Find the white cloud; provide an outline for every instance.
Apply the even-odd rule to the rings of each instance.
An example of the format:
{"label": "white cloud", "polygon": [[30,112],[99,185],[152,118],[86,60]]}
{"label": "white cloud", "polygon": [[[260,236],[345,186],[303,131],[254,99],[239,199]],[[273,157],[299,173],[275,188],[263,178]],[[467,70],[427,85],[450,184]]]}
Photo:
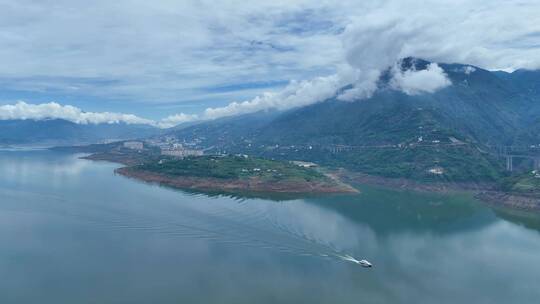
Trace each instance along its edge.
{"label": "white cloud", "polygon": [[414,69],[402,71],[397,67],[394,67],[394,72],[390,83],[391,87],[397,90],[400,90],[409,95],[414,95],[422,93],[432,93],[447,86],[451,85],[451,82],[445,73],[444,70],[435,63],[430,63],[425,70],[414,70]]}
{"label": "white cloud", "polygon": [[338,97],[339,100],[349,101],[353,101],[361,99],[369,98],[377,89],[377,81],[380,77],[381,71],[375,69],[371,69],[367,71],[363,72],[358,69],[354,69],[356,77],[351,82],[347,83],[353,86],[341,93]]}
{"label": "white cloud", "polygon": [[[540,67],[538,39],[540,35],[540,1],[474,0],[381,1],[369,0],[365,1],[347,0],[339,1],[279,0],[267,2],[223,1],[114,1],[96,0],[89,11],[85,1],[1,1],[2,5],[0,39],[0,83],[5,81],[6,87],[41,92],[52,89],[66,92],[132,101],[169,102],[189,101],[214,97],[204,89],[221,85],[274,80],[307,79],[336,72],[338,66],[346,62],[363,71],[360,75],[369,74],[392,62],[397,55],[415,56],[440,61],[446,60],[473,64],[485,68],[503,69]],[[357,90],[369,92],[369,84],[363,89],[361,76]]]}
{"label": "white cloud", "polygon": [[[346,101],[353,101],[368,98],[377,90],[377,82],[383,70],[396,63],[398,58],[396,54],[394,60],[388,59],[378,66],[373,65],[366,67],[358,68],[351,66],[341,69],[339,73],[325,77],[318,77],[308,81],[293,81],[283,90],[276,92],[267,92],[251,100],[240,102],[233,102],[224,107],[208,108],[204,111],[202,119],[214,119],[222,117],[250,113],[270,109],[284,110],[308,105],[324,101],[333,97]],[[424,70],[414,70],[400,71],[396,68],[392,69],[391,87],[411,95],[422,93],[432,93],[451,84],[446,74],[436,63],[432,63]],[[353,86],[340,93],[341,89],[351,84]]]}
{"label": "white cloud", "polygon": [[464,67],[464,68],[463,72],[468,75],[476,71],[476,68],[472,66],[468,66]]}
{"label": "white cloud", "polygon": [[161,128],[169,128],[183,123],[195,121],[199,119],[198,115],[192,114],[179,113],[179,114],[172,115],[167,117],[163,119],[158,123],[156,124]]}
{"label": "white cloud", "polygon": [[115,123],[138,124],[144,124],[155,125],[154,121],[146,119],[130,114],[103,112],[85,112],[78,108],[70,105],[61,105],[54,102],[39,104],[30,104],[20,101],[13,105],[6,105],[0,106],[0,120],[28,120],[62,119],[81,124],[111,124]]}
{"label": "white cloud", "polygon": [[203,117],[206,119],[215,119],[221,117],[256,112],[262,110],[271,109],[284,110],[296,107],[304,106],[325,100],[335,95],[337,90],[346,84],[341,77],[336,74],[328,77],[318,77],[309,81],[293,81],[284,89],[278,92],[267,92],[248,101],[230,103],[229,105],[222,107],[206,109]]}
{"label": "white cloud", "polygon": [[[328,47],[341,48],[343,60],[347,73],[338,73],[322,78],[292,84],[280,92],[265,93],[248,101],[232,103],[224,107],[206,109],[204,117],[211,118],[253,112],[268,108],[283,109],[315,103],[334,96],[344,85],[353,84],[351,88],[340,94],[338,98],[342,100],[354,100],[370,97],[377,88],[377,80],[383,71],[395,65],[398,60],[409,56],[444,62],[476,63],[489,68],[506,68],[523,64],[522,59],[517,60],[514,53],[527,53],[528,65],[540,66],[540,56],[534,55],[527,49],[515,50],[509,41],[530,33],[540,32],[540,25],[533,30],[531,20],[540,21],[540,16],[530,13],[531,7],[540,7],[533,3],[525,3],[521,6],[513,6],[503,2],[498,5],[486,4],[480,1],[428,1],[423,8],[398,1],[387,1],[381,5],[373,5],[359,15],[357,10],[350,10],[351,18],[340,37],[342,44]],[[426,70],[400,71],[394,67],[390,86],[409,94],[431,93],[452,84],[444,72],[437,64],[430,64]],[[520,18],[511,17],[507,22],[517,27],[513,28],[501,27],[500,14],[507,16],[509,11],[517,11],[531,18],[526,23]],[[463,72],[472,73],[474,69],[468,68]],[[502,40],[507,40],[507,45],[500,45]],[[500,27],[499,31],[492,30]]]}
{"label": "white cloud", "polygon": [[6,87],[34,91],[57,90],[88,95],[138,102],[177,102],[197,100],[204,96],[208,99],[213,97],[205,89],[222,85],[295,79],[305,79],[332,71],[340,56],[339,47],[324,48],[320,46],[340,44],[337,32],[342,26],[342,18],[327,10],[328,4],[316,4],[306,0],[260,2],[228,1],[123,1],[96,0],[89,11],[86,1],[37,2],[33,1],[0,1],[2,5],[0,37],[0,82],[7,82]]}
{"label": "white cloud", "polygon": [[120,123],[133,124],[143,124],[161,128],[169,128],[182,123],[195,121],[199,119],[199,115],[181,113],[169,116],[159,121],[143,118],[132,114],[105,112],[86,112],[72,105],[63,105],[53,102],[38,104],[32,104],[20,101],[15,104],[4,105],[0,106],[0,120],[36,120],[61,119],[73,122],[79,124],[116,124]]}
{"label": "white cloud", "polygon": [[[540,46],[529,37],[540,37],[540,14],[532,12],[540,10],[540,2],[524,1],[518,5],[503,1],[459,1],[429,1],[416,4],[402,1],[386,1],[381,4],[367,3],[357,9],[348,6],[348,20],[344,26],[345,30],[339,36],[341,45],[329,45],[321,48],[341,48],[342,60],[348,73],[339,73],[325,77],[332,80],[332,85],[323,87],[324,94],[307,94],[301,87],[296,93],[294,85],[286,88],[283,92],[265,93],[249,101],[232,103],[225,107],[206,109],[205,116],[209,118],[252,112],[268,108],[288,108],[318,102],[332,96],[346,84],[353,84],[351,88],[340,94],[338,98],[342,100],[355,100],[370,97],[377,88],[377,81],[382,72],[395,65],[398,60],[407,57],[416,57],[438,62],[447,62],[470,63],[493,69],[510,69],[526,66],[540,67]],[[409,94],[430,93],[450,85],[450,81],[438,65],[432,63],[427,70],[411,71],[399,71],[394,68],[391,83],[393,88]],[[474,68],[465,68],[464,73],[472,73]],[[340,9],[352,3],[346,1]],[[501,23],[501,16],[505,16],[505,20]],[[305,85],[311,81],[304,81]]]}

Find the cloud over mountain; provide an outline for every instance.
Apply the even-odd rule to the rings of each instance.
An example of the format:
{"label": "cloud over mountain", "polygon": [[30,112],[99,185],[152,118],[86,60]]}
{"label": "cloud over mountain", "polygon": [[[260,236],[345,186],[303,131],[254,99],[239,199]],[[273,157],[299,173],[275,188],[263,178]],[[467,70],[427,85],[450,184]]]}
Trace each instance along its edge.
{"label": "cloud over mountain", "polygon": [[390,84],[394,89],[402,91],[409,95],[414,95],[424,93],[432,93],[451,84],[451,82],[441,67],[440,67],[435,63],[430,63],[425,70],[408,70],[402,71],[395,68],[393,70],[393,76],[390,82]]}
{"label": "cloud over mountain", "polygon": [[[359,1],[353,0],[334,1],[282,0],[267,2],[209,1],[94,1],[90,11],[85,1],[61,1],[53,6],[47,1],[21,1],[8,1],[0,12],[3,27],[0,31],[0,89],[35,94],[54,92],[59,96],[91,96],[103,103],[120,100],[128,106],[142,104],[188,104],[197,109],[199,119],[214,118],[271,108],[284,109],[320,101],[343,83],[353,85],[338,97],[343,100],[354,100],[369,97],[376,89],[376,81],[384,69],[391,67],[401,58],[412,56],[436,62],[458,62],[490,69],[540,68],[540,2],[529,0],[516,1],[496,0]],[[429,72],[397,73],[393,87],[412,94],[431,92],[447,84],[433,66]],[[170,116],[168,123],[196,119],[192,115],[163,110],[161,116]],[[17,96],[3,102],[26,98]],[[265,89],[260,83],[270,84]]]}
{"label": "cloud over mountain", "polygon": [[[325,47],[340,48],[343,62],[335,68],[342,71],[329,76],[293,83],[280,92],[265,93],[250,100],[232,103],[227,106],[207,109],[204,113],[206,117],[213,118],[256,111],[271,108],[280,109],[297,107],[321,101],[336,94],[343,85],[353,85],[337,97],[343,100],[355,100],[370,97],[377,88],[376,83],[383,71],[394,66],[400,59],[407,57],[416,57],[439,62],[460,62],[473,64],[493,69],[514,69],[522,67],[535,68],[540,67],[540,45],[533,41],[533,37],[540,37],[540,15],[532,11],[540,11],[540,2],[524,1],[519,5],[505,1],[429,1],[415,4],[401,1],[386,1],[379,5],[365,4],[363,12],[351,8],[350,16],[339,37],[342,45],[331,45]],[[392,67],[391,87],[411,95],[434,92],[452,84],[438,64],[431,64],[424,70],[401,71]],[[318,95],[304,89],[309,87],[324,94]],[[505,16],[505,21],[501,23],[500,16]],[[465,71],[471,73],[472,68]]]}
{"label": "cloud over mountain", "polygon": [[209,108],[205,110],[203,118],[208,119],[213,119],[221,117],[255,112],[268,109],[286,110],[295,107],[303,106],[322,101],[335,95],[336,91],[341,87],[346,84],[340,76],[336,75],[325,77],[320,77],[307,81],[293,81],[284,89],[278,92],[268,92],[251,100],[242,102],[233,102],[226,106],[217,108]]}

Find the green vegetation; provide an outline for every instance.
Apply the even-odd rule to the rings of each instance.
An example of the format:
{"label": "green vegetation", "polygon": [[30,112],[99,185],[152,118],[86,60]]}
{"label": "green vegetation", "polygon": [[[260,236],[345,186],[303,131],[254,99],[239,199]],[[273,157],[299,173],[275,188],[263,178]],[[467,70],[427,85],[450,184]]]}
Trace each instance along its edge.
{"label": "green vegetation", "polygon": [[[469,147],[456,146],[440,148],[434,147],[420,147],[395,150],[385,150],[371,151],[371,153],[360,153],[356,154],[355,163],[355,167],[360,171],[368,173],[391,177],[403,177],[412,179],[429,181],[433,180],[442,181],[491,181],[495,180],[499,177],[499,173],[494,164],[481,154]],[[444,173],[439,175],[428,172],[434,168],[441,168]]]}
{"label": "green vegetation", "polygon": [[183,176],[226,179],[236,179],[259,178],[266,181],[305,181],[309,182],[318,181],[327,181],[328,178],[314,169],[305,168],[283,161],[277,161],[259,158],[243,156],[234,156],[210,156],[192,157],[181,159],[164,159],[160,161],[153,161],[134,167],[136,169],[160,173],[172,176]]}
{"label": "green vegetation", "polygon": [[[310,155],[305,155],[304,159],[313,160],[330,167],[342,167],[352,171],[392,178],[404,178],[421,181],[478,182],[484,182],[495,181],[502,176],[502,165],[469,145],[458,145],[456,146],[420,146],[401,148],[362,149],[350,151],[343,151],[335,154],[314,152]],[[428,170],[436,168],[442,169],[442,174],[434,174]]]}
{"label": "green vegetation", "polygon": [[500,181],[500,186],[503,191],[522,194],[540,195],[540,175],[536,175],[535,173],[525,173],[523,174],[510,176],[505,178]]}
{"label": "green vegetation", "polygon": [[[378,95],[377,99],[366,103],[341,103],[334,101],[327,102],[296,110],[292,113],[286,113],[274,120],[267,126],[252,134],[247,133],[251,128],[237,128],[233,130],[225,125],[215,126],[212,132],[200,129],[205,138],[213,138],[210,144],[215,145],[216,138],[226,138],[220,149],[235,153],[247,153],[262,157],[288,160],[301,159],[312,161],[331,168],[341,167],[353,171],[379,176],[395,178],[404,178],[424,182],[494,182],[504,176],[503,162],[494,160],[491,156],[483,152],[475,134],[485,132],[483,127],[463,129],[463,123],[457,123],[446,115],[461,110],[452,106],[447,102],[440,103],[425,96],[412,99],[406,95]],[[341,150],[331,151],[341,146],[346,146]],[[444,111],[438,107],[451,107]],[[467,120],[471,124],[475,123],[475,119]],[[440,169],[442,174],[432,172]]]}

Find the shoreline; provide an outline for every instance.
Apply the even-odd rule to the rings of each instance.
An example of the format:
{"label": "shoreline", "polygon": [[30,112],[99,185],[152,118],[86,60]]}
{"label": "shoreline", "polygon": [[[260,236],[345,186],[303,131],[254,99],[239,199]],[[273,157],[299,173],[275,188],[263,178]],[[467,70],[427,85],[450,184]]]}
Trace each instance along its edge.
{"label": "shoreline", "polygon": [[315,183],[303,182],[271,182],[254,179],[237,179],[229,180],[213,178],[168,176],[154,172],[134,170],[131,166],[139,164],[141,160],[139,155],[126,156],[121,154],[101,153],[97,152],[81,158],[96,161],[108,161],[122,164],[126,166],[115,170],[115,172],[126,177],[179,189],[206,191],[219,191],[235,193],[242,192],[288,194],[342,194],[359,193],[360,191],[350,185],[361,184],[384,187],[395,190],[448,194],[454,192],[470,192],[474,198],[488,205],[495,207],[502,207],[530,212],[540,212],[540,198],[520,193],[509,193],[498,190],[496,183],[479,182],[421,182],[403,178],[391,178],[371,175],[358,172],[353,172],[342,169],[332,170],[319,170],[336,184],[331,184],[320,182]]}
{"label": "shoreline", "polygon": [[475,194],[475,198],[489,205],[497,207],[506,207],[511,208],[517,210],[540,213],[540,198],[519,194],[506,193],[501,191],[482,191]]}
{"label": "shoreline", "polygon": [[97,153],[93,153],[79,158],[94,161],[107,161],[109,162],[121,164],[127,166],[131,166],[136,165],[141,163],[141,159],[134,157],[126,157],[126,156],[122,154],[104,153],[99,152]]}
{"label": "shoreline", "polygon": [[530,212],[540,212],[540,198],[519,193],[510,193],[498,190],[495,183],[456,182],[442,182],[424,183],[412,180],[401,178],[390,178],[370,175],[361,173],[339,170],[336,174],[338,177],[348,183],[355,184],[353,183],[391,188],[395,190],[406,190],[420,192],[437,193],[446,194],[454,192],[468,192],[473,194],[474,198],[488,205],[496,207],[503,207]]}
{"label": "shoreline", "polygon": [[147,171],[135,170],[131,167],[123,167],[115,170],[117,174],[150,183],[167,186],[179,189],[207,191],[239,192],[268,193],[291,194],[337,194],[358,193],[358,190],[348,185],[338,184],[334,185],[320,182],[315,183],[301,182],[269,182],[258,179],[231,179],[205,178],[185,176],[186,177],[168,176],[163,174]]}

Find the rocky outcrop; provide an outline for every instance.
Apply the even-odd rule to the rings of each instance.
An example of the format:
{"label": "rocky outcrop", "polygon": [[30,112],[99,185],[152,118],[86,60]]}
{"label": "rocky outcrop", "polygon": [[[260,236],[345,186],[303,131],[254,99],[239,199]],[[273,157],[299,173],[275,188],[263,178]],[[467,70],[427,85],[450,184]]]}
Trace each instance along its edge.
{"label": "rocky outcrop", "polygon": [[507,207],[527,211],[533,211],[540,212],[540,198],[534,196],[530,196],[517,194],[508,193],[496,191],[485,191],[477,193],[475,197],[484,202],[491,205]]}

